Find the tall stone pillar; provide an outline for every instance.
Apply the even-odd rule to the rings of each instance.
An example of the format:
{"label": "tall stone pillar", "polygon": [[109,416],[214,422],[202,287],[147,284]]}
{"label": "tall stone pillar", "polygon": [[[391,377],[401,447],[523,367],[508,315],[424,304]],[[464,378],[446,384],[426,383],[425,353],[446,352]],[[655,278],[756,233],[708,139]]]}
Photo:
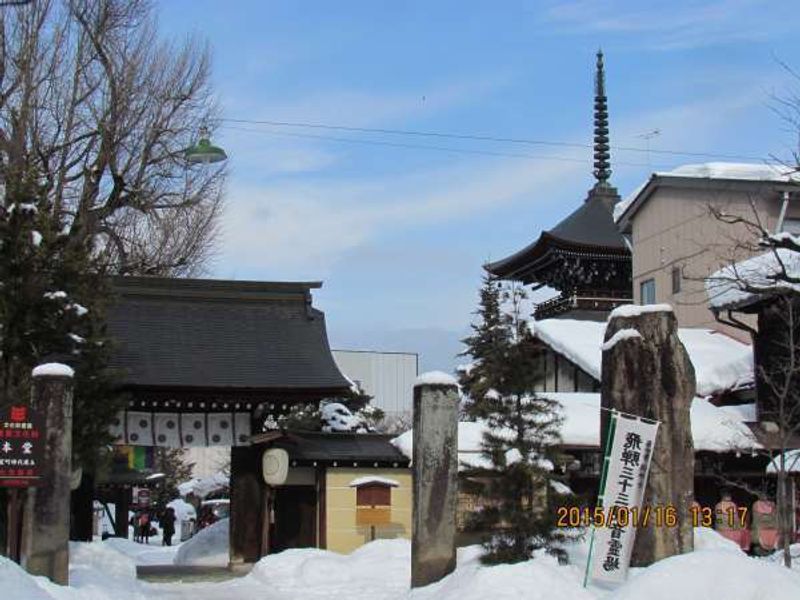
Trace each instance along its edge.
{"label": "tall stone pillar", "polygon": [[264,513],[263,507],[264,499],[260,454],[253,446],[238,446],[231,449],[230,488],[230,518],[229,522],[230,556],[230,567],[234,569],[245,564],[257,562],[262,556],[263,523]]}
{"label": "tall stone pillar", "polygon": [[61,585],[68,585],[70,514],[70,484],[72,473],[71,459],[72,445],[72,368],[55,362],[37,366],[33,371],[31,406],[45,415],[46,430],[44,456],[39,468],[41,476],[40,485],[29,489],[24,518],[21,559],[23,567],[31,574],[44,576]]}
{"label": "tall stone pillar", "polygon": [[418,377],[414,390],[413,413],[413,456],[412,461],[413,483],[412,575],[412,587],[421,587],[439,580],[454,570],[456,563],[456,518],[458,487],[458,409],[459,397],[456,380],[444,373],[432,372]]}
{"label": "tall stone pillar", "polygon": [[[678,523],[672,528],[651,518],[646,527],[637,527],[635,543],[631,562],[632,566],[645,566],[666,557],[693,550],[693,530],[689,511],[694,494],[694,450],[690,419],[690,410],[696,388],[694,368],[683,345],[678,337],[677,322],[671,307],[663,305],[641,307],[624,306],[612,312],[605,334],[602,359],[601,405],[605,407],[660,421],[643,502],[654,510],[665,510],[674,506]],[[605,439],[607,413],[603,418]]]}

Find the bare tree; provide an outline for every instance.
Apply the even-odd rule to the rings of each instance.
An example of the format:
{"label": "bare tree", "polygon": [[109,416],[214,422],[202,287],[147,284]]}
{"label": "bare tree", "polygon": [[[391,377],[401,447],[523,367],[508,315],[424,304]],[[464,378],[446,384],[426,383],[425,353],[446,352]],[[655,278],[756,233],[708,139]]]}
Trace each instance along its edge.
{"label": "bare tree", "polygon": [[213,125],[216,108],[209,87],[209,52],[192,38],[180,44],[162,41],[156,31],[152,8],[147,0],[41,0],[0,14],[0,184],[7,186],[35,175],[70,241],[92,248],[111,271],[126,274],[190,275],[201,271],[213,249],[221,208],[225,168],[186,165],[183,151],[192,144],[201,125]]}
{"label": "bare tree", "polygon": [[[732,264],[716,273],[708,280],[707,285],[712,302],[727,310],[727,318],[722,316],[720,309],[714,310],[718,320],[749,331],[753,337],[757,358],[756,370],[761,422],[771,466],[776,472],[778,517],[785,565],[790,568],[792,559],[790,550],[795,528],[790,473],[797,470],[788,455],[789,450],[796,449],[800,431],[800,239],[788,233],[770,233],[754,209],[753,218],[729,215],[712,209],[715,217],[725,223],[744,226],[758,237],[763,253],[747,261]],[[760,306],[759,329],[754,329],[733,315],[733,307],[746,305]]]}

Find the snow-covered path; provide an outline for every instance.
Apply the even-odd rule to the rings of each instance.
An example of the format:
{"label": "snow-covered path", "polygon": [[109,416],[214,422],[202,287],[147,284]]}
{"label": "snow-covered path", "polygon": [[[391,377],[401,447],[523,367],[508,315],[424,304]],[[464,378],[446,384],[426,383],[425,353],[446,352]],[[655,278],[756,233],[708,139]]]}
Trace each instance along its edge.
{"label": "snow-covered path", "polygon": [[147,597],[153,600],[246,600],[252,599],[265,600],[274,600],[282,597],[273,594],[270,590],[246,580],[235,580],[219,583],[180,583],[158,584],[144,584],[143,588],[147,593]]}
{"label": "snow-covered path", "polygon": [[731,600],[797,600],[800,596],[800,569],[792,572],[774,564],[774,560],[749,558],[730,542],[710,530],[695,530],[696,551],[663,560],[646,569],[634,569],[628,582],[611,592],[581,587],[588,545],[581,543],[568,546],[571,564],[562,566],[553,557],[543,556],[521,563],[483,568],[478,561],[479,547],[461,548],[456,571],[441,581],[424,588],[410,590],[410,543],[406,540],[378,540],[346,556],[315,549],[290,550],[262,559],[247,576],[216,583],[151,583],[136,579],[135,561],[120,550],[138,554],[137,559],[154,558],[140,554],[161,551],[115,542],[100,542],[71,545],[70,587],[57,586],[45,579],[32,577],[11,561],[0,557],[0,597],[27,600],[288,600],[479,600],[520,600],[657,600],[708,600],[713,597]]}

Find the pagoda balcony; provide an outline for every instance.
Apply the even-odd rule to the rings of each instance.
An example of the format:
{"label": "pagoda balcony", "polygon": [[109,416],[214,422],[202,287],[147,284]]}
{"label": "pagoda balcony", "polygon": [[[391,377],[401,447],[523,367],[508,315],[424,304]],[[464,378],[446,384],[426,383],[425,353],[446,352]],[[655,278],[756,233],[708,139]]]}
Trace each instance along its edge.
{"label": "pagoda balcony", "polygon": [[567,294],[563,293],[556,297],[545,301],[536,305],[533,315],[536,320],[569,316],[568,313],[580,311],[587,312],[608,313],[618,306],[632,303],[633,300],[630,293],[610,290],[585,290]]}

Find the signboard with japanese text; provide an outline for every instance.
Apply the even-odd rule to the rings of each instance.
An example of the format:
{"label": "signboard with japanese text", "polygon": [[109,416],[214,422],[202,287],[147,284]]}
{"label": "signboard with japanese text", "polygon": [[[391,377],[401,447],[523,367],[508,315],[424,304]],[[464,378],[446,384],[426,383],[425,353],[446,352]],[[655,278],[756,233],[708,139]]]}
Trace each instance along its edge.
{"label": "signboard with japanese text", "polygon": [[151,493],[149,489],[145,488],[138,488],[135,495],[137,507],[141,509],[145,509],[150,507]]}
{"label": "signboard with japanese text", "polygon": [[607,446],[598,505],[593,520],[594,525],[587,576],[593,583],[619,583],[626,579],[637,528],[664,518],[658,508],[641,507],[659,423],[613,413],[609,433],[611,440]]}
{"label": "signboard with japanese text", "polygon": [[40,475],[40,468],[46,442],[44,416],[27,405],[19,404],[0,409],[0,487],[27,487],[37,485]]}

